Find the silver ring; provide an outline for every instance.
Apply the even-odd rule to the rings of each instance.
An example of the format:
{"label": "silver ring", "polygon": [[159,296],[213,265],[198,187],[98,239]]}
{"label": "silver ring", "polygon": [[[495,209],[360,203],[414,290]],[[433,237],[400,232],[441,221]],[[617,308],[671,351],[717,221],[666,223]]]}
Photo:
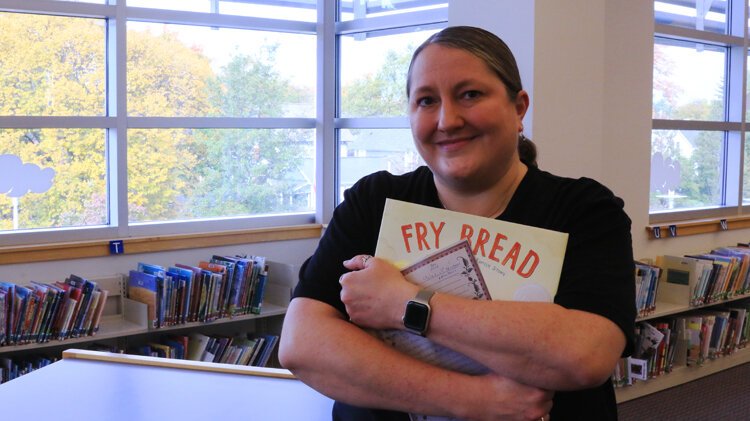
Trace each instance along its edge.
{"label": "silver ring", "polygon": [[366,264],[368,260],[372,258],[372,256],[368,255],[364,255],[362,258],[362,263],[363,265]]}

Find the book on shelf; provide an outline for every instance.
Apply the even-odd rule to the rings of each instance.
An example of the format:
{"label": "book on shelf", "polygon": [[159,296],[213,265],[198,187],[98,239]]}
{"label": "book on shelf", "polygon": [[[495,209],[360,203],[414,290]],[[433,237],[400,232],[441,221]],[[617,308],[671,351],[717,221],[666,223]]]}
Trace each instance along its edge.
{"label": "book on shelf", "polygon": [[261,314],[264,297],[269,274],[268,273],[269,268],[264,258],[256,260],[255,264],[258,268],[251,297],[251,301],[250,312],[254,314]]}
{"label": "book on shelf", "polygon": [[656,302],[659,286],[659,280],[662,270],[659,266],[636,261],[634,265],[635,267],[636,306],[639,317],[644,317],[654,312],[656,307]]}
{"label": "book on shelf", "polygon": [[197,316],[200,299],[200,295],[202,282],[202,270],[196,266],[188,265],[180,263],[176,263],[174,267],[182,271],[184,270],[192,272],[188,286],[188,290],[186,294],[186,298],[185,311],[186,315],[185,322],[193,322],[198,320]]}
{"label": "book on shelf", "polygon": [[160,295],[158,292],[159,287],[156,276],[136,270],[130,270],[128,278],[128,297],[132,300],[140,302],[146,305],[147,311],[147,320],[150,328],[155,328],[159,326],[159,321],[157,317],[157,305]]}
{"label": "book on shelf", "polygon": [[238,307],[237,294],[246,275],[246,264],[238,259],[232,257],[217,255],[213,255],[211,262],[216,264],[220,264],[226,267],[227,277],[227,283],[222,296],[224,312],[226,316],[234,316],[238,311]]}
{"label": "book on shelf", "polygon": [[0,345],[5,344],[6,337],[7,333],[7,324],[8,292],[7,290],[0,288]]}
{"label": "book on shelf", "polygon": [[27,285],[19,285],[9,282],[0,282],[0,345],[20,345],[46,342],[52,339],[62,340],[74,337],[90,335],[88,327],[93,324],[93,317],[102,296],[102,291],[95,282],[71,274],[66,280],[49,283],[32,281]]}
{"label": "book on shelf", "polygon": [[89,327],[89,335],[95,335],[99,330],[100,325],[105,306],[109,297],[109,291],[105,289],[99,289],[100,294],[98,303]]}
{"label": "book on shelf", "polygon": [[702,305],[705,301],[705,294],[712,279],[715,279],[718,272],[711,260],[685,256],[661,255],[656,258],[656,266],[661,267],[660,285],[657,298],[659,301],[688,306],[695,306]]}
{"label": "book on shelf", "polygon": [[171,352],[172,358],[179,359],[186,359],[187,352],[188,338],[187,336],[177,336],[173,335],[168,337],[163,340],[164,345],[166,345],[170,348]]}
{"label": "book on shelf", "polygon": [[720,255],[731,256],[737,258],[740,262],[736,277],[730,288],[730,296],[741,295],[746,294],[750,292],[750,247],[743,247],[736,246],[732,247],[720,247],[712,250],[712,253]]}
{"label": "book on shelf", "polygon": [[201,361],[204,353],[206,349],[210,338],[208,336],[198,332],[192,332],[187,336],[189,336],[187,356],[187,359],[197,361]]}
{"label": "book on shelf", "polygon": [[192,269],[178,265],[168,267],[168,271],[172,273],[179,279],[181,287],[181,291],[179,299],[179,309],[176,319],[178,323],[185,323],[189,320],[190,314],[190,309],[192,297],[193,284],[196,274]]}
{"label": "book on shelf", "polygon": [[90,306],[93,292],[95,288],[95,283],[89,280],[73,274],[65,279],[64,283],[73,288],[80,290],[80,297],[79,304],[74,312],[73,319],[70,328],[70,335],[73,337],[77,337],[81,335],[83,322]]}
{"label": "book on shelf", "polygon": [[699,293],[698,302],[704,304],[708,304],[724,300],[731,297],[729,287],[733,281],[733,279],[739,275],[739,262],[737,257],[721,255],[713,253],[704,253],[700,254],[696,254],[686,255],[688,257],[705,260],[711,262],[713,266],[713,271],[705,284],[701,286]]}
{"label": "book on shelf", "polygon": [[275,349],[279,339],[279,335],[258,333],[254,333],[248,334],[248,338],[258,340],[258,347],[257,352],[254,353],[250,361],[249,365],[260,367],[266,367]]}
{"label": "book on shelf", "polygon": [[153,327],[158,328],[165,325],[165,301],[167,281],[166,278],[166,269],[162,266],[154,264],[138,262],[136,272],[140,272],[149,275],[153,276],[153,281],[149,283],[149,286],[153,286],[153,291],[155,291],[155,295],[153,319],[150,319]]}
{"label": "book on shelf", "polygon": [[226,283],[226,268],[225,266],[207,261],[201,261],[198,265],[203,271],[203,277],[206,282],[207,292],[206,290],[205,304],[202,321],[209,321],[214,320],[220,317],[221,294]]}

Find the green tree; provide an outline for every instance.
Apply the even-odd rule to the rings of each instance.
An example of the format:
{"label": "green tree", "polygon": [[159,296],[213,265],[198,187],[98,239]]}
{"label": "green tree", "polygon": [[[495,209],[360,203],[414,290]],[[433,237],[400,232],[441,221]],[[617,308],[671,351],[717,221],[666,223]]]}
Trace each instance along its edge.
{"label": "green tree", "polygon": [[342,88],[341,108],[343,117],[373,117],[404,116],[407,110],[407,101],[405,91],[407,73],[413,47],[407,47],[400,51],[389,50],[386,55],[383,66],[373,75],[368,75],[361,79],[357,79],[349,85]]}
{"label": "green tree", "polygon": [[[299,205],[288,199],[305,156],[305,146],[311,144],[303,131],[263,129],[224,129],[198,131],[196,138],[202,159],[194,170],[200,177],[193,195],[187,199],[189,208],[197,215],[202,217],[274,213],[306,209],[308,205]],[[290,88],[290,82],[281,77],[274,65],[276,46],[262,48],[253,56],[237,53],[208,86],[210,99],[216,113],[223,116],[260,117],[281,116],[284,112],[283,105],[299,94]]]}
{"label": "green tree", "polygon": [[[721,164],[720,155],[722,148],[721,141],[717,140],[716,133],[705,132],[693,133],[686,131],[681,133],[673,130],[659,130],[652,133],[652,161],[662,158],[664,164],[652,166],[650,205],[652,211],[667,208],[668,200],[658,197],[672,192],[685,197],[680,200],[678,207],[698,207],[714,205],[721,202]],[[723,83],[716,87],[714,97],[709,100],[698,100],[685,104],[677,103],[680,89],[674,80],[673,73],[676,63],[669,58],[668,47],[656,44],[654,51],[654,73],[653,118],[705,121],[720,121],[724,119]],[[668,174],[667,164],[672,165],[680,171],[678,186],[654,178]],[[687,156],[682,156],[677,139],[680,134],[692,147],[692,153]]]}

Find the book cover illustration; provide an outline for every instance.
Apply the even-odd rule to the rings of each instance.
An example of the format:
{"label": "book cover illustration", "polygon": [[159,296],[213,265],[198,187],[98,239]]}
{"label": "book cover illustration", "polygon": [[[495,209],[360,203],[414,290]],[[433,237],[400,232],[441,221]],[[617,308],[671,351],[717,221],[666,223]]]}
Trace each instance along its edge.
{"label": "book cover illustration", "polygon": [[445,246],[460,240],[467,240],[482,272],[489,292],[493,299],[552,302],[557,290],[568,238],[568,234],[545,229],[390,199],[386,199],[384,214],[376,248],[376,256],[386,259],[401,269],[422,259]]}

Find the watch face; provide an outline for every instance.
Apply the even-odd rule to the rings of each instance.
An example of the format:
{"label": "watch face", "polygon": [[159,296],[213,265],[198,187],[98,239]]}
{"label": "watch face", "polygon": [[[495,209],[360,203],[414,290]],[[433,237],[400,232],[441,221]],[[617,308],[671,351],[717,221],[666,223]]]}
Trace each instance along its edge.
{"label": "watch face", "polygon": [[412,301],[410,301],[406,307],[405,313],[403,318],[404,326],[409,329],[421,332],[423,332],[426,328],[429,316],[429,307],[424,304]]}

